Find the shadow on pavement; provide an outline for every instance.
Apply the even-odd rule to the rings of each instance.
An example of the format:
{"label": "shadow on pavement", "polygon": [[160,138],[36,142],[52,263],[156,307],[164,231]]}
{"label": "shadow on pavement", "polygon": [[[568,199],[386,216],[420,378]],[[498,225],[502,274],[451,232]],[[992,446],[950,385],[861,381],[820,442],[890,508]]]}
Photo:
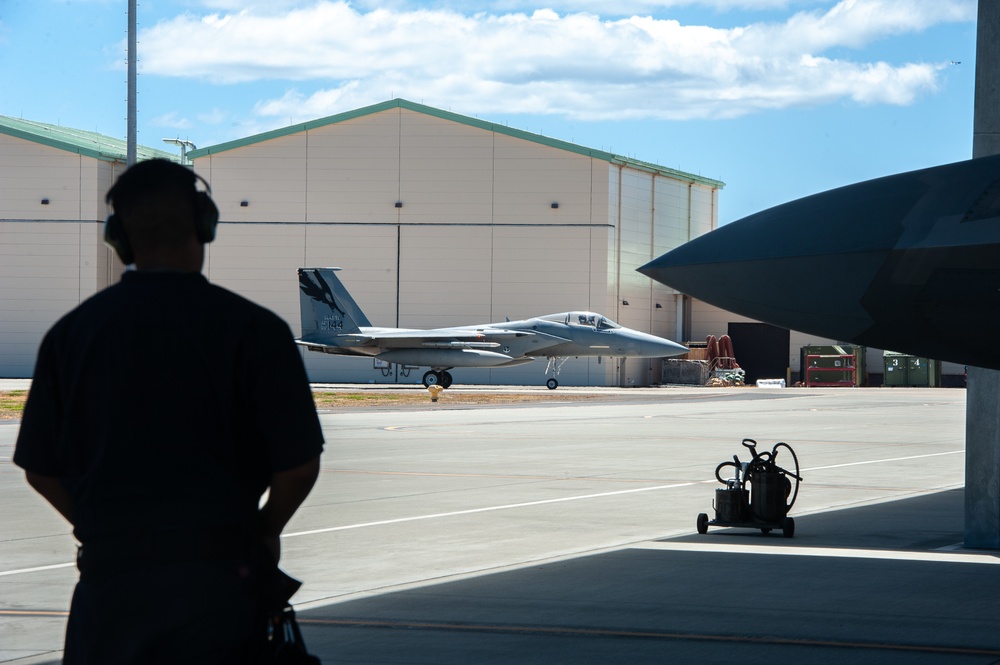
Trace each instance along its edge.
{"label": "shadow on pavement", "polygon": [[963,493],[957,490],[888,503],[798,517],[794,539],[752,530],[711,528],[708,533],[639,544],[634,547],[350,601],[298,612],[308,646],[327,663],[437,664],[548,663],[852,663],[1000,663],[1000,621],[995,594],[1000,585],[1000,559],[996,552],[939,551],[962,541]]}

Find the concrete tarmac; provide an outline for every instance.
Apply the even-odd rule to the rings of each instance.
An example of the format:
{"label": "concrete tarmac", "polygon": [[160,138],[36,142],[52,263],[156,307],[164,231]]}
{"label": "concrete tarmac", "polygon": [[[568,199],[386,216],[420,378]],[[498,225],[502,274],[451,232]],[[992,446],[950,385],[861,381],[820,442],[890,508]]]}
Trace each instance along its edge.
{"label": "concrete tarmac", "polygon": [[[427,403],[410,408],[339,410],[322,415],[328,443],[318,486],[284,533],[282,568],[306,582],[294,599],[307,644],[326,663],[438,664],[549,663],[951,663],[1000,663],[1000,620],[996,590],[1000,585],[1000,552],[963,550],[964,389],[721,389],[665,387],[645,389],[541,389],[538,404],[469,408]],[[24,485],[20,472],[9,463],[17,424],[0,424],[0,662],[58,663],[68,601],[76,577],[70,528]],[[746,460],[745,437],[756,438],[762,451],[783,440],[796,450],[804,480],[793,510],[795,535],[711,526],[704,536],[695,532],[697,514],[714,515],[715,467],[735,454]],[[581,392],[597,396],[578,402],[567,398]],[[778,464],[792,464],[784,450]]]}

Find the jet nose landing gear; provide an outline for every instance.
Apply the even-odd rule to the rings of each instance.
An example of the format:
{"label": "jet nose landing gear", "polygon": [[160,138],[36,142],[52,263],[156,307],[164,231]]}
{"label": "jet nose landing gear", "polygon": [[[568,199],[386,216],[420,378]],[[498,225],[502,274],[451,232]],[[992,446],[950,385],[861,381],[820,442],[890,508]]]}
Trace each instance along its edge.
{"label": "jet nose landing gear", "polygon": [[559,385],[558,380],[554,377],[558,376],[561,366],[569,359],[565,357],[554,357],[548,357],[545,373],[553,375],[546,381],[546,385],[549,390],[555,390]]}
{"label": "jet nose landing gear", "polygon": [[445,370],[439,371],[432,370],[425,373],[422,380],[424,387],[428,388],[433,385],[439,385],[445,389],[451,386],[453,379],[449,372]]}

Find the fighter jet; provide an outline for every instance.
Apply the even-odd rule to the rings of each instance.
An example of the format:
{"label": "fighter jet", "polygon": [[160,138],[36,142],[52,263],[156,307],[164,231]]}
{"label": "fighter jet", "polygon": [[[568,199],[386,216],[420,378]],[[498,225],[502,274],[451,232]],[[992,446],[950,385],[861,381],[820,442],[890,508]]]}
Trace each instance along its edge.
{"label": "fighter jet", "polygon": [[537,358],[547,358],[548,389],[559,386],[556,377],[563,362],[570,357],[670,357],[687,353],[687,348],[666,339],[626,328],[599,314],[585,311],[554,314],[525,320],[426,330],[374,327],[334,273],[340,268],[300,268],[298,272],[302,334],[297,343],[312,350],[332,354],[372,357],[392,363],[431,368],[423,376],[424,386],[437,384],[446,389],[453,383],[449,369],[457,367],[508,367],[527,363]]}
{"label": "fighter jet", "polygon": [[840,188],[774,207],[717,229],[659,257],[638,270],[645,275],[720,308],[775,325],[842,341],[979,367],[1000,369],[1000,346],[994,341],[1000,328],[1000,156],[981,158],[885,177]]}

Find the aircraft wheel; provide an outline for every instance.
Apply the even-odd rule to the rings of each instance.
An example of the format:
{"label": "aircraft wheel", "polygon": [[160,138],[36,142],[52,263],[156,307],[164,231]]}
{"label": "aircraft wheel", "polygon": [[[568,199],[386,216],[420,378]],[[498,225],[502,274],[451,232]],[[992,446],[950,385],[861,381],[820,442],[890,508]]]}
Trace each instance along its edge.
{"label": "aircraft wheel", "polygon": [[708,515],[704,513],[700,513],[697,518],[697,532],[700,534],[706,534],[708,529]]}
{"label": "aircraft wheel", "polygon": [[440,384],[443,388],[447,389],[452,385],[453,379],[451,374],[446,371],[440,372]]}
{"label": "aircraft wheel", "polygon": [[558,382],[555,378],[551,378],[547,380],[546,384],[547,388],[551,390],[555,390],[558,386]]}
{"label": "aircraft wheel", "polygon": [[783,519],[783,524],[782,528],[784,537],[788,538],[792,538],[794,534],[795,527],[793,518],[787,517]]}
{"label": "aircraft wheel", "polygon": [[429,387],[441,383],[441,378],[440,374],[434,371],[427,371],[423,376],[422,382],[425,387]]}

